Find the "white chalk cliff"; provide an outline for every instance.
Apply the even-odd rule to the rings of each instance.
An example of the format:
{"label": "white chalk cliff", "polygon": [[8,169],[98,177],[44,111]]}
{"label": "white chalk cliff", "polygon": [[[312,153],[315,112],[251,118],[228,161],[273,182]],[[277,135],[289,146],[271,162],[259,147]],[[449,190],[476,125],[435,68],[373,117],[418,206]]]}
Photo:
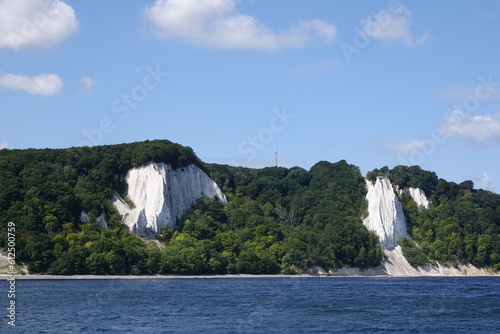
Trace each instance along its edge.
{"label": "white chalk cliff", "polygon": [[119,195],[115,193],[112,199],[115,206],[121,215],[129,230],[141,236],[156,237],[163,226],[174,228],[178,220],[194,205],[196,201],[204,197],[218,197],[221,201],[226,202],[226,197],[215,182],[197,166],[192,165],[174,170],[170,165],[162,163],[149,163],[149,164],[131,169],[127,174],[126,179],[128,186],[127,196],[132,202],[134,206],[130,208]]}
{"label": "white chalk cliff", "polygon": [[418,188],[409,188],[409,191],[412,198],[414,200],[418,207],[422,207],[426,209],[430,209],[430,205],[426,195],[424,191]]}
{"label": "white chalk cliff", "polygon": [[[387,177],[379,176],[374,183],[366,179],[367,191],[366,198],[368,202],[368,217],[363,220],[364,225],[370,230],[375,231],[385,255],[385,260],[376,268],[372,270],[378,274],[396,276],[411,276],[417,274],[417,270],[411,266],[402,254],[402,250],[398,243],[401,238],[408,236],[407,229],[407,224],[401,203],[398,198],[390,181]],[[421,196],[425,196],[422,191],[410,191],[413,199],[414,194],[419,202],[423,202]],[[420,189],[410,188],[416,190]],[[406,189],[402,191],[409,191]]]}
{"label": "white chalk cliff", "polygon": [[415,268],[410,265],[404,257],[400,245],[393,250],[383,250],[386,257],[378,267],[366,269],[352,268],[342,268],[338,270],[327,273],[333,276],[387,276],[404,277],[427,276],[481,276],[500,275],[499,273],[495,273],[488,269],[484,268],[477,268],[470,264],[459,263],[457,267],[444,266],[439,264],[433,265],[426,265]]}
{"label": "white chalk cliff", "polygon": [[386,177],[377,177],[375,184],[366,179],[367,193],[366,198],[368,201],[368,217],[363,220],[363,224],[370,230],[375,231],[379,238],[380,245],[384,249],[392,250],[398,245],[398,241],[404,236],[408,236],[406,220],[401,204],[394,191],[390,180]]}
{"label": "white chalk cliff", "polygon": [[[455,268],[438,264],[434,265],[426,265],[421,267],[415,268],[410,265],[404,256],[398,242],[402,237],[407,236],[407,225],[402,206],[395,193],[392,185],[390,181],[387,177],[377,177],[375,183],[366,180],[367,188],[367,195],[369,215],[362,221],[368,229],[375,231],[379,239],[380,244],[385,254],[385,258],[378,267],[365,270],[357,268],[343,268],[337,271],[330,272],[331,275],[338,276],[448,276],[491,275],[490,271],[486,269],[480,269],[468,264],[461,263]],[[408,192],[419,207],[429,208],[429,202],[425,194],[421,189],[415,188],[406,188],[402,190],[397,189],[399,193]]]}
{"label": "white chalk cliff", "polygon": [[399,186],[396,186],[396,189],[399,195],[401,195],[404,193],[408,192],[413,200],[417,205],[420,209],[422,206],[425,210],[430,208],[430,203],[425,193],[422,189],[418,188],[414,188],[410,187],[410,188],[405,187],[402,189],[399,188]]}

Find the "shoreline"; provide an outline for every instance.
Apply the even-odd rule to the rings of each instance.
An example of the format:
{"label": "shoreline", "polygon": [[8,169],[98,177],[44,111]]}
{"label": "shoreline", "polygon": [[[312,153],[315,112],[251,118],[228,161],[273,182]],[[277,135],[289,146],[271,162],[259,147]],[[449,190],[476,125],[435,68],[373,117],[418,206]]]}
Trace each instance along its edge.
{"label": "shoreline", "polygon": [[[323,276],[303,275],[266,275],[238,274],[230,275],[232,274],[224,275],[33,275],[30,274],[26,275],[14,275],[16,280],[116,280],[145,279],[158,279],[162,280],[167,279],[221,279],[244,278],[304,278],[321,277]],[[11,275],[0,274],[0,280],[10,280]]]}
{"label": "shoreline", "polygon": [[437,277],[447,277],[451,278],[466,277],[500,277],[500,273],[498,274],[459,275],[403,275],[399,276],[391,275],[309,275],[305,274],[289,275],[263,275],[241,274],[215,275],[29,275],[10,275],[0,274],[0,281],[5,280],[10,280],[12,276],[14,276],[16,280],[127,280],[138,279],[142,280],[147,279],[157,279],[161,280],[170,279],[244,279],[267,278],[414,278]]}

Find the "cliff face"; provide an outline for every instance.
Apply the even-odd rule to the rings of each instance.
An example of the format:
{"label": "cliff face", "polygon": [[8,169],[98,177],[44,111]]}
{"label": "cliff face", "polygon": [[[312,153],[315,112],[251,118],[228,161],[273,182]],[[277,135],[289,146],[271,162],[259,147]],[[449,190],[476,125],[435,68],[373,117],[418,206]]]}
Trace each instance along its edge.
{"label": "cliff face", "polygon": [[378,177],[373,185],[371,181],[366,180],[367,190],[368,209],[369,215],[363,222],[368,229],[375,231],[379,238],[380,244],[383,249],[393,250],[398,245],[398,241],[403,237],[408,235],[407,230],[406,219],[401,204],[396,195],[389,179],[385,177]]}
{"label": "cliff face", "polygon": [[401,195],[404,193],[409,193],[414,202],[416,203],[419,208],[429,209],[430,207],[430,203],[425,193],[422,189],[418,188],[414,188],[410,187],[410,188],[405,187],[401,190],[396,184],[396,190],[399,195]]}
{"label": "cliff face", "polygon": [[[398,242],[402,237],[408,236],[406,220],[401,204],[393,189],[393,187],[389,179],[385,177],[378,177],[374,184],[370,181],[366,180],[367,188],[367,195],[369,215],[363,222],[368,229],[375,231],[379,238],[380,245],[384,251],[386,258],[378,267],[367,271],[363,275],[415,276],[438,275],[458,275],[462,270],[452,270],[452,268],[437,266],[426,266],[417,268],[413,268],[404,257]],[[405,188],[398,193],[408,192],[419,207],[429,208],[429,203],[425,194],[421,189],[415,188]],[[464,267],[465,274],[467,274],[467,270],[474,272],[474,268]],[[343,274],[350,274],[346,272]]]}
{"label": "cliff face", "polygon": [[428,200],[423,190],[422,190],[418,188],[409,188],[409,191],[412,198],[414,200],[418,207],[422,207],[426,209],[429,209],[430,205]]}
{"label": "cliff face", "polygon": [[126,178],[128,185],[128,197],[135,206],[130,208],[118,194],[114,194],[113,202],[129,229],[139,235],[153,238],[157,236],[162,226],[173,228],[181,217],[194,205],[196,201],[204,197],[218,197],[221,201],[226,202],[226,197],[214,181],[209,178],[207,174],[194,165],[174,170],[170,165],[162,163],[150,163],[146,165],[131,169],[127,174]]}

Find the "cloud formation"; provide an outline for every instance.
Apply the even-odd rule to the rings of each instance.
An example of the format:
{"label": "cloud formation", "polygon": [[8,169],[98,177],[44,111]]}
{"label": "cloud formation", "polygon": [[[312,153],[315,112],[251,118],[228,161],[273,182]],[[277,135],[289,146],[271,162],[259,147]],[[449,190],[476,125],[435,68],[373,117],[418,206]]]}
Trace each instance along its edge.
{"label": "cloud formation", "polygon": [[363,31],[366,35],[379,40],[387,44],[401,42],[410,47],[419,45],[425,42],[430,36],[430,34],[426,32],[423,36],[417,39],[413,37],[413,34],[410,29],[411,17],[411,13],[404,4],[400,4],[390,10],[384,9],[369,17],[361,21],[361,26]]}
{"label": "cloud formation", "polygon": [[59,94],[62,90],[63,86],[63,81],[57,74],[42,74],[31,77],[24,75],[4,74],[0,76],[0,87],[2,88],[14,90],[21,90],[33,95],[50,96]]}
{"label": "cloud formation", "polygon": [[7,48],[15,50],[22,50],[36,48],[49,48],[63,41],[73,34],[78,30],[79,23],[72,7],[65,3],[58,0],[0,0],[0,48]]}
{"label": "cloud formation", "polygon": [[494,82],[490,74],[487,80],[481,77],[480,76],[481,83],[477,85],[467,85],[449,87],[438,96],[442,98],[453,99],[476,99],[480,101],[490,98],[500,98],[499,82]]}
{"label": "cloud formation", "polygon": [[97,82],[93,79],[89,77],[84,77],[81,77],[80,81],[83,85],[83,87],[80,91],[80,93],[84,95],[88,95],[91,94],[92,90],[96,83]]}
{"label": "cloud formation", "polygon": [[3,142],[1,143],[0,144],[0,150],[7,149],[8,149],[8,144],[7,142]]}
{"label": "cloud formation", "polygon": [[483,183],[483,188],[490,191],[494,191],[495,187],[489,175],[485,172],[484,172],[481,177],[482,185]]}
{"label": "cloud formation", "polygon": [[[445,120],[441,127],[435,129],[431,138],[423,140],[419,139],[413,139],[405,143],[389,143],[387,146],[394,154],[401,155],[420,153],[428,155],[434,152],[436,145],[442,142],[448,138],[459,138],[471,144],[485,145],[493,141],[500,142],[500,113],[496,114],[477,115],[472,113],[468,113],[458,110],[456,110],[445,116]],[[484,174],[482,180],[484,184],[488,184],[488,176]]]}
{"label": "cloud formation", "polygon": [[188,43],[203,47],[218,49],[243,49],[276,50],[291,48],[299,48],[310,42],[313,37],[321,37],[325,43],[331,42],[337,34],[337,28],[319,19],[314,19],[310,21],[302,21],[285,31],[276,32],[253,17],[239,13],[236,0],[158,0],[146,7],[145,14],[151,22],[158,37],[163,38],[176,38],[181,39]]}
{"label": "cloud formation", "polygon": [[390,149],[396,154],[400,155],[407,154],[411,154],[420,151],[425,148],[426,144],[425,140],[413,139],[406,143],[400,144],[392,144],[390,145]]}
{"label": "cloud formation", "polygon": [[444,137],[456,137],[476,143],[482,143],[493,139],[500,140],[500,115],[496,114],[477,115],[470,113],[466,113],[462,111],[452,111],[446,118],[442,128],[442,133]]}

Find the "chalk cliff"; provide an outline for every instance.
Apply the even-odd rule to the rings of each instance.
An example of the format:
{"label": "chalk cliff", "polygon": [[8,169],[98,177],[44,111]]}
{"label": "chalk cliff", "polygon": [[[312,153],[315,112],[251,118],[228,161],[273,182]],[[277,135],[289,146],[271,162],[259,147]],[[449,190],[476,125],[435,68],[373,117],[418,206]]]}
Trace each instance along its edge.
{"label": "chalk cliff", "polygon": [[335,271],[331,271],[327,274],[334,276],[385,276],[404,277],[427,276],[482,276],[499,275],[486,268],[477,268],[470,264],[459,263],[457,267],[444,266],[439,264],[433,265],[426,265],[415,268],[410,265],[402,254],[401,246],[397,246],[392,250],[384,250],[385,258],[378,267],[366,269],[352,268],[342,268]]}
{"label": "chalk cliff", "polygon": [[157,236],[162,226],[173,228],[181,217],[194,205],[196,201],[204,197],[218,197],[221,201],[226,202],[226,197],[217,185],[208,175],[195,165],[174,169],[170,165],[162,163],[149,163],[149,164],[131,169],[127,174],[126,178],[128,185],[128,198],[133,202],[133,207],[129,207],[121,197],[115,193],[112,199],[115,206],[123,218],[124,223],[128,226],[129,230],[139,235],[153,238]]}
{"label": "chalk cliff", "polygon": [[370,230],[375,231],[379,238],[380,244],[383,249],[393,250],[398,245],[398,241],[403,237],[408,235],[407,230],[406,219],[401,204],[396,195],[389,179],[385,177],[377,177],[375,184],[366,179],[368,207],[369,216],[363,220],[364,225]]}
{"label": "chalk cliff", "polygon": [[[407,236],[407,225],[402,206],[395,193],[392,185],[389,179],[385,177],[378,177],[374,184],[370,181],[366,180],[367,190],[367,195],[369,215],[363,222],[368,229],[375,231],[379,238],[380,244],[386,257],[378,267],[365,270],[361,270],[357,268],[344,268],[334,272],[330,272],[331,275],[348,276],[355,276],[359,275],[368,276],[388,275],[389,276],[456,276],[479,275],[487,275],[491,274],[488,270],[477,268],[469,264],[460,263],[457,268],[447,266],[443,266],[439,264],[433,265],[426,265],[421,267],[415,268],[410,265],[404,256],[398,242],[402,237]],[[421,189],[415,188],[406,188],[402,190],[397,189],[399,193],[408,192],[419,207],[429,208],[429,202],[425,194]]]}
{"label": "chalk cliff", "polygon": [[414,200],[418,207],[422,207],[426,209],[430,209],[430,205],[428,200],[424,191],[418,188],[409,188],[409,191],[412,198]]}
{"label": "chalk cliff", "polygon": [[430,203],[425,193],[422,189],[409,187],[411,188],[404,187],[403,189],[399,188],[396,184],[396,189],[398,194],[401,195],[404,193],[408,192],[413,200],[417,205],[420,208],[429,209],[430,207]]}

